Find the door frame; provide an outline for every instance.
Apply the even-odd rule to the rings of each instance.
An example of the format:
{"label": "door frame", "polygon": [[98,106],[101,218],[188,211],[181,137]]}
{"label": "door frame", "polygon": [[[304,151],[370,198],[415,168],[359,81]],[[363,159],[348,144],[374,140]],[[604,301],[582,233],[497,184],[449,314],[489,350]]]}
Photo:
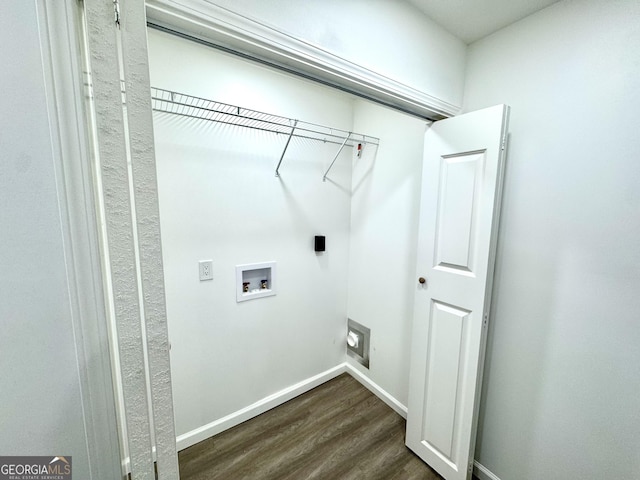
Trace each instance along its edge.
{"label": "door frame", "polygon": [[70,294],[70,312],[73,328],[83,409],[83,420],[87,437],[87,450],[91,480],[122,478],[121,457],[113,384],[108,325],[99,236],[99,221],[97,214],[94,178],[90,160],[89,133],[84,109],[83,70],[81,61],[79,20],[82,5],[75,1],[38,0],[36,4],[49,123],[62,228],[63,244],[67,267],[66,275]]}
{"label": "door frame", "polygon": [[122,3],[99,0],[84,0],[79,21],[82,32],[84,60],[88,73],[87,122],[91,133],[97,208],[102,222],[99,239],[102,247],[106,303],[110,309],[113,334],[111,339],[112,353],[119,365],[114,372],[114,382],[118,387],[118,400],[123,407],[120,433],[123,446],[123,470],[138,479],[174,480],[179,478],[171,379],[161,243],[147,47],[145,5],[140,1]]}
{"label": "door frame", "polygon": [[[149,25],[242,56],[251,60],[261,62],[351,93],[404,112],[431,120],[441,119],[457,114],[461,107],[407,86],[276,30],[209,3],[196,0],[147,0],[147,16]],[[81,118],[82,129],[86,129],[86,121]],[[95,201],[91,198],[91,205],[95,208]],[[103,337],[103,347],[108,340]],[[42,0],[51,3],[55,0]]]}

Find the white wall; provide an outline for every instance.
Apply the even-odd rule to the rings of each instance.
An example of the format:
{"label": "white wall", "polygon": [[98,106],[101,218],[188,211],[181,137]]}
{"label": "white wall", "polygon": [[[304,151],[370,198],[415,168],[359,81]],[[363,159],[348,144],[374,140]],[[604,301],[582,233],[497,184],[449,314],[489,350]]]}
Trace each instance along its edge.
{"label": "white wall", "polygon": [[297,0],[215,0],[214,3],[309,43],[406,85],[457,106],[462,105],[466,45],[434,22],[415,7],[407,2],[395,0],[351,0],[347,2],[338,0],[309,0],[302,2]]}
{"label": "white wall", "polygon": [[640,324],[637,317],[640,310],[640,161],[640,4],[636,1],[587,0],[561,2],[470,46],[464,109],[472,110],[499,103],[512,105],[512,112],[503,209],[496,274],[494,313],[491,325],[476,458],[502,479],[637,478],[640,467],[640,374]]}
{"label": "white wall", "polygon": [[[347,301],[347,274],[350,219],[351,148],[343,150],[325,183],[321,181],[324,171],[340,146],[293,138],[276,179],[274,172],[286,140],[285,136],[155,113],[155,128],[163,249],[177,434],[183,435],[344,362]],[[149,30],[152,85],[290,117],[350,130],[353,121],[352,102],[349,96],[170,35]],[[236,304],[235,265],[264,261],[277,261],[278,295]],[[213,259],[213,282],[198,281],[198,260]],[[313,236],[326,234],[327,252],[317,255],[313,250]]]}
{"label": "white wall", "polygon": [[[62,173],[52,145],[54,133],[50,124],[47,97],[52,94],[52,85],[44,78],[43,63],[49,54],[41,49],[39,28],[46,28],[46,23],[36,10],[44,8],[45,2],[10,1],[3,3],[3,13],[0,17],[0,63],[4,66],[0,81],[0,144],[3,148],[0,163],[0,340],[0,367],[2,382],[0,390],[0,454],[17,456],[38,455],[66,455],[72,457],[74,478],[97,478],[102,474],[120,472],[116,445],[111,442],[115,437],[115,418],[106,419],[109,430],[93,431],[89,429],[97,425],[86,407],[100,402],[83,389],[85,374],[101,368],[103,345],[87,348],[93,339],[76,337],[80,331],[89,332],[73,322],[93,323],[95,319],[74,318],[72,303],[73,276],[78,274],[81,265],[72,263],[66,244],[69,213],[65,208]],[[87,251],[98,246],[82,243],[75,245],[74,260],[81,261]],[[91,458],[89,450],[97,447],[102,458]],[[78,302],[90,304],[96,298],[81,298]],[[65,6],[57,5],[58,13],[65,11]],[[93,237],[85,231],[85,243]]]}
{"label": "white wall", "polygon": [[365,156],[354,163],[349,274],[349,317],[371,329],[370,367],[367,371],[351,358],[347,360],[406,407],[408,399],[409,352],[414,295],[417,283],[415,279],[417,238],[422,166],[423,138],[426,127],[425,121],[358,99],[355,104],[354,129],[378,136],[382,139],[376,157]]}

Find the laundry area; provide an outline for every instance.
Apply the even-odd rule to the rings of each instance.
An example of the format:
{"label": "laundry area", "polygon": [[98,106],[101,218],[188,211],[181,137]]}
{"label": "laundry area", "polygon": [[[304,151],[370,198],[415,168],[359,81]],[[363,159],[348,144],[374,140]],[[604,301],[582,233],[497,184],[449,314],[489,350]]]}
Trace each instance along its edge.
{"label": "laundry area", "polygon": [[[30,456],[72,468],[74,479],[177,480],[183,465],[186,478],[204,478],[219,464],[230,478],[246,478],[242,457],[251,455],[279,480],[290,475],[348,478],[439,478],[448,480],[631,479],[640,471],[638,402],[640,249],[639,143],[640,5],[636,0],[514,0],[443,2],[420,0],[146,0],[7,0],[0,23],[2,65],[0,193],[0,368],[5,388],[0,389],[0,468]],[[299,462],[303,449],[309,462],[287,471],[278,458]],[[257,450],[269,443],[278,453]]]}
{"label": "laundry area", "polygon": [[[245,417],[244,410],[274,395],[291,396],[290,390],[300,393],[340,373],[336,367],[346,362],[359,372],[381,372],[406,365],[406,352],[400,351],[409,334],[411,317],[372,325],[367,309],[376,309],[376,302],[388,311],[411,298],[411,265],[416,236],[423,136],[428,122],[337,90],[158,30],[148,29],[161,229],[178,446],[188,446]],[[347,356],[346,342],[348,317],[370,328],[369,369]],[[384,236],[367,234],[373,223],[391,220]],[[199,280],[199,262],[211,260],[211,280]],[[381,285],[397,284],[385,299],[375,297]],[[324,237],[324,249],[316,252],[316,237]],[[252,271],[264,272],[251,278],[247,275]],[[260,281],[268,279],[266,290]]]}

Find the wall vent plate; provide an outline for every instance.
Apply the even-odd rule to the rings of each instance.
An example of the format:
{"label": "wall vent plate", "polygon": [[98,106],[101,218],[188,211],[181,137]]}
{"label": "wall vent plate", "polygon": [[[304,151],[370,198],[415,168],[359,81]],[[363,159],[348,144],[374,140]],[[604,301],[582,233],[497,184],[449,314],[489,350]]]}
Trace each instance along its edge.
{"label": "wall vent plate", "polygon": [[354,359],[368,369],[369,365],[370,337],[370,329],[348,318],[347,339],[346,344],[348,357],[349,356]]}

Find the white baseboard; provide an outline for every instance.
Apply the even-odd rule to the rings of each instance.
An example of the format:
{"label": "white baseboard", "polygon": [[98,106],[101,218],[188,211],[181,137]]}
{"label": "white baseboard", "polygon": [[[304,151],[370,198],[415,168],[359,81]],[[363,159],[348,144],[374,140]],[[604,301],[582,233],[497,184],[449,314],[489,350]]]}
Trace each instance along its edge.
{"label": "white baseboard", "polygon": [[302,381],[294,385],[262,399],[248,406],[210,423],[178,436],[176,442],[178,451],[182,450],[208,438],[224,431],[261,414],[290,400],[334,378],[346,371],[346,364],[343,363],[326,371]]}
{"label": "white baseboard", "polygon": [[478,462],[479,461],[474,460],[474,465],[473,474],[480,480],[499,480],[501,479],[484,466]]}
{"label": "white baseboard", "polygon": [[177,437],[176,442],[178,451],[182,450],[257,416],[290,400],[332,379],[345,372],[349,374],[400,415],[406,419],[407,415],[407,407],[400,402],[365,375],[352,366],[345,362],[317,375],[304,380],[294,385],[262,399],[253,404],[212,422]]}
{"label": "white baseboard", "polygon": [[348,363],[345,363],[346,372],[348,373],[379,398],[401,416],[406,419],[407,417],[407,407],[400,402],[394,397],[383,389],[369,378]]}

